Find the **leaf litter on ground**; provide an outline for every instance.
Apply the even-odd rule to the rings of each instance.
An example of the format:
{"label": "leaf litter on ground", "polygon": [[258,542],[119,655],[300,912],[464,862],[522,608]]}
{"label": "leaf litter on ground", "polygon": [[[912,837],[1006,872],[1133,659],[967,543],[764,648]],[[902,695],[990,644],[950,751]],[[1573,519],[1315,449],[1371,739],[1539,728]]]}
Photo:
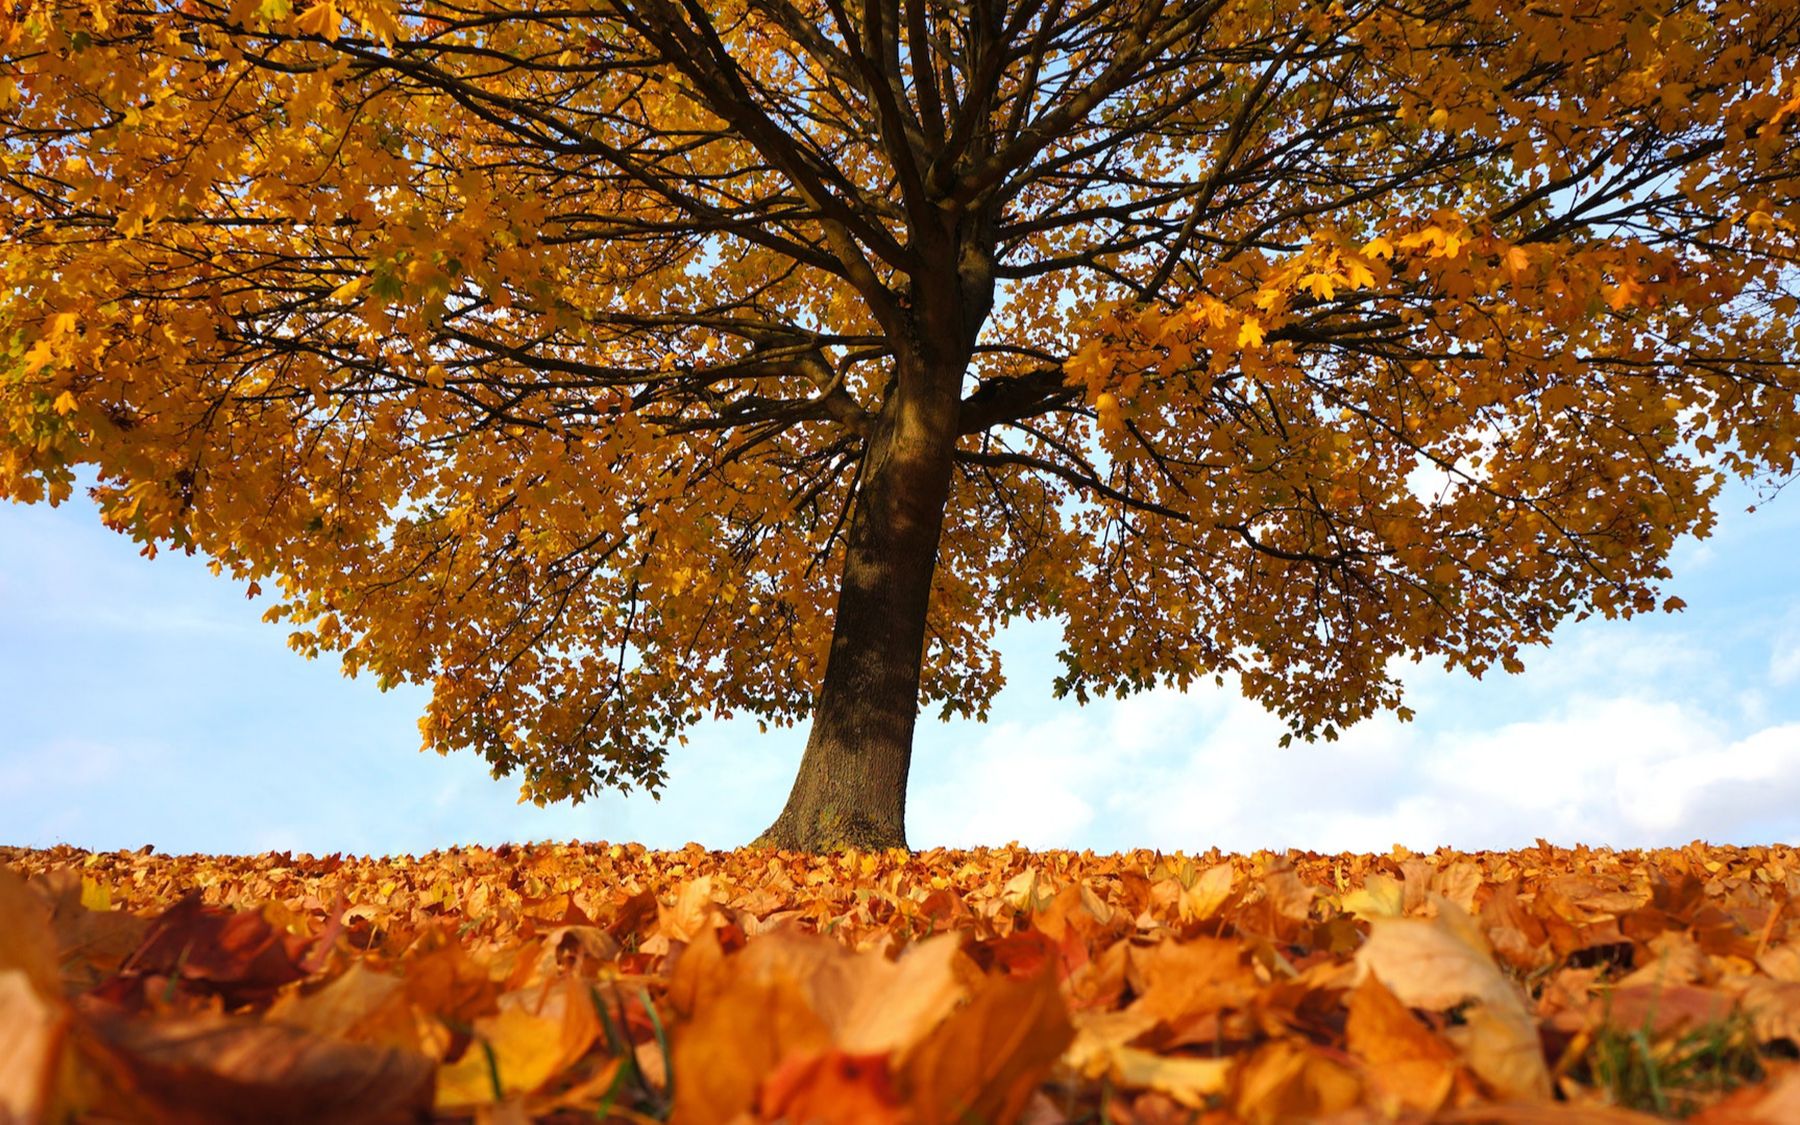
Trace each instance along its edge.
{"label": "leaf litter on ground", "polygon": [[1624,1123],[1681,1115],[1706,1125],[1800,1122],[1800,935],[1789,903],[1800,888],[1800,854],[1790,847],[1690,847],[1642,852],[1540,846],[1509,852],[1360,855],[1033,852],[1019,847],[813,856],[757,849],[650,851],[635,845],[535,844],[376,859],[272,853],[246,857],[0,848],[0,1122],[398,1122],[957,1123],[1373,1122]]}

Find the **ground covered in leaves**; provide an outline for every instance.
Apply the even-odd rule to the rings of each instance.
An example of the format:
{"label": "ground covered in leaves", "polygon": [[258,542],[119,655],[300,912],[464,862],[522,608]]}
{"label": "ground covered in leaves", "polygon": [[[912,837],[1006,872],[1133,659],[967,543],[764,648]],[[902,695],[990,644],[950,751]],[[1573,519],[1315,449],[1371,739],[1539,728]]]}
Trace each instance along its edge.
{"label": "ground covered in leaves", "polygon": [[541,845],[378,859],[271,854],[243,858],[0,848],[0,1121],[817,1121],[834,1123],[1304,1121],[1623,1122],[1677,1114],[1710,1124],[1800,1122],[1800,917],[1800,852],[1786,846],[1626,852],[1540,847],[1514,852],[1368,855],[1093,855],[1004,849],[811,857],[762,850],[650,852],[633,845]]}

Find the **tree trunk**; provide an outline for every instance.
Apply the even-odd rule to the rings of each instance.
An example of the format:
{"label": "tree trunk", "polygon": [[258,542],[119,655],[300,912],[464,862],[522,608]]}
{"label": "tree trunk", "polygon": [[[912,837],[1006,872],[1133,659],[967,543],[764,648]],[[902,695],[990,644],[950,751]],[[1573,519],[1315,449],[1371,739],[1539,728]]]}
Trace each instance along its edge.
{"label": "tree trunk", "polygon": [[952,371],[900,370],[897,388],[870,435],[852,505],[832,643],[807,747],[785,808],[756,844],[809,851],[906,847],[904,814],[931,588],[953,466],[961,364]]}

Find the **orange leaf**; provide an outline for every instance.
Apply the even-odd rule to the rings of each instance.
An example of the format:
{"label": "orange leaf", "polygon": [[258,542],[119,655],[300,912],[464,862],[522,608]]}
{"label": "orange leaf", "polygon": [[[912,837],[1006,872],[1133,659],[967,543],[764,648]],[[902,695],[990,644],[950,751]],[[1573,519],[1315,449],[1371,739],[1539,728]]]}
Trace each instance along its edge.
{"label": "orange leaf", "polygon": [[901,1070],[903,1088],[909,1089],[908,1105],[916,1119],[923,1122],[1012,1121],[1073,1039],[1073,1030],[1053,972],[1045,972],[1033,978],[984,977],[970,1000],[905,1057]]}
{"label": "orange leaf", "polygon": [[50,1110],[69,1017],[62,1002],[42,996],[26,971],[16,968],[0,969],[0,1121],[32,1122],[50,1119]]}
{"label": "orange leaf", "polygon": [[1431,1112],[1443,1105],[1453,1086],[1457,1067],[1457,1052],[1422,1023],[1373,974],[1350,992],[1345,1042],[1349,1051],[1369,1065],[1368,1080],[1391,1100],[1393,1107]]}
{"label": "orange leaf", "polygon": [[757,1096],[760,1118],[771,1121],[830,1122],[834,1125],[899,1125],[903,1118],[885,1053],[855,1055],[833,1048],[815,1055],[791,1057],[764,1081]]}

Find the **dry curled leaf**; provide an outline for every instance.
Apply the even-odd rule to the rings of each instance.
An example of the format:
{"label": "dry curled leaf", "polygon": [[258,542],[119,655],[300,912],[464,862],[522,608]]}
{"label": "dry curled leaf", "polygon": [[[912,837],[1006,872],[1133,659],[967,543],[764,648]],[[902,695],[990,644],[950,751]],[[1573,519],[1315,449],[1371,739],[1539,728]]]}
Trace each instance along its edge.
{"label": "dry curled leaf", "polygon": [[[1154,1125],[1225,1113],[1250,1121],[1433,1115],[1436,1120],[1619,1123],[1643,1119],[1606,1101],[1588,1057],[1607,1030],[1640,1035],[1660,1058],[1698,1029],[1724,1029],[1764,1060],[1771,1082],[1733,1094],[1713,1087],[1682,1094],[1720,1123],[1778,1121],[1788,1093],[1780,1056],[1796,1022],[1788,962],[1800,925],[1768,903],[1800,892],[1800,853],[1784,848],[1688,848],[1638,854],[1544,848],[1476,855],[1247,857],[1034,853],[1015,848],[836,857],[552,844],[378,859],[276,855],[225,857],[0,849],[0,900],[19,924],[0,928],[0,1106],[15,1116],[63,1112],[139,1119],[228,1120],[275,1098],[301,1114],[514,1122],[596,1114],[702,1123],[814,1118],[874,1122],[1094,1118],[1109,1103],[1116,1118]],[[1270,869],[1305,885],[1279,910],[1266,889]],[[1633,983],[1659,967],[1694,984]],[[195,939],[187,960],[169,951],[175,933]],[[1195,889],[1211,900],[1233,888],[1200,920]]]}

